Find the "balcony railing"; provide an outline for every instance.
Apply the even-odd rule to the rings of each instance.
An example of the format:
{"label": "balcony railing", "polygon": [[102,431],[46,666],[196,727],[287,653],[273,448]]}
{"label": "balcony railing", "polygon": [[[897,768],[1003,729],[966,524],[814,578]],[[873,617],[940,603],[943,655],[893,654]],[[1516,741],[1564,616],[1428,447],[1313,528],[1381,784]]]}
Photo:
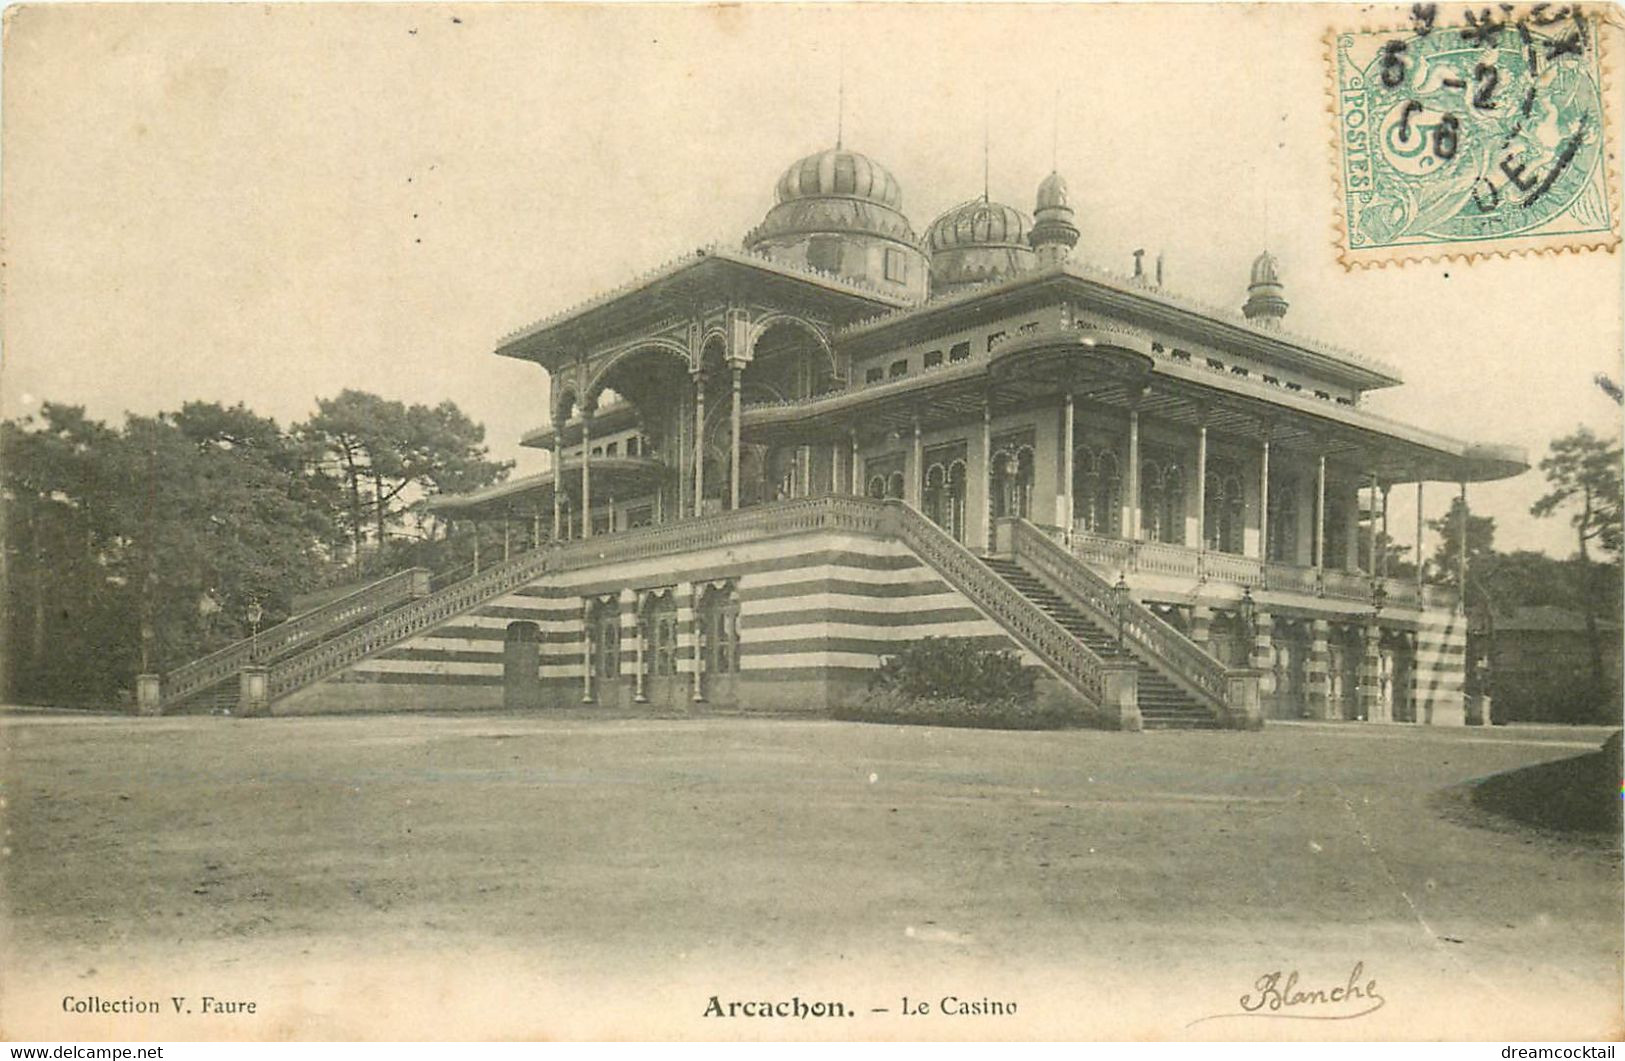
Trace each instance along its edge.
{"label": "balcony railing", "polygon": [[1140,542],[1079,532],[1073,534],[1070,547],[1074,556],[1095,567],[1115,572],[1156,574],[1219,582],[1256,589],[1300,594],[1342,601],[1372,602],[1380,584],[1386,603],[1400,606],[1446,608],[1455,606],[1456,594],[1447,588],[1429,585],[1419,586],[1411,579],[1375,578],[1362,572],[1264,562],[1256,558],[1157,542]]}

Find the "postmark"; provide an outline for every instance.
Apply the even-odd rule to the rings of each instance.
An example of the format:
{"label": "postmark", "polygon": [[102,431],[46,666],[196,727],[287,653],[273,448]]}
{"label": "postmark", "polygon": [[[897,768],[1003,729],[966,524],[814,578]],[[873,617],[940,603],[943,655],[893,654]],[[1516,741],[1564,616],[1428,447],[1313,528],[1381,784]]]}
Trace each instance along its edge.
{"label": "postmark", "polygon": [[1417,3],[1403,29],[1333,31],[1328,36],[1337,179],[1338,257],[1346,267],[1454,257],[1475,257],[1546,251],[1614,250],[1621,239],[1614,135],[1606,105],[1605,23],[1580,5],[1539,4],[1457,8]]}

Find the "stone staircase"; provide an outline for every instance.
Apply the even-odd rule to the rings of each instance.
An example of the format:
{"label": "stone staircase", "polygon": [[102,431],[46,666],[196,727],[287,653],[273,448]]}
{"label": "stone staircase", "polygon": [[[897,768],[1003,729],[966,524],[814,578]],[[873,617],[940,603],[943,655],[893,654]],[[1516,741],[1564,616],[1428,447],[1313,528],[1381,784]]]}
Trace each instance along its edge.
{"label": "stone staircase", "polygon": [[984,557],[985,564],[1102,659],[1112,659],[1125,656],[1134,661],[1138,670],[1138,702],[1143,725],[1147,729],[1220,729],[1222,725],[1209,709],[1165,676],[1129,644],[1119,648],[1115,631],[1107,629],[1067,602],[1014,560],[997,557]]}
{"label": "stone staircase", "polygon": [[345,591],[280,623],[163,674],[161,689],[161,711],[165,714],[215,713],[235,709],[240,697],[240,671],[251,664],[273,665],[318,647],[429,592],[430,572],[422,568],[410,568]]}

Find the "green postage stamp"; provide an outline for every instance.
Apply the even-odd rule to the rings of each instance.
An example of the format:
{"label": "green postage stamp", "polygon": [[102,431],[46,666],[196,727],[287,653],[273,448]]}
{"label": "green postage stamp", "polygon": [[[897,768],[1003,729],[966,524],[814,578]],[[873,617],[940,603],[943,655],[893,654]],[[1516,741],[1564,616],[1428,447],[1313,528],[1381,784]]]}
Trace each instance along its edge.
{"label": "green postage stamp", "polygon": [[1614,133],[1604,102],[1608,91],[1602,40],[1611,27],[1575,5],[1539,4],[1450,9],[1437,4],[1416,4],[1405,29],[1330,33],[1339,187],[1340,260],[1347,266],[1550,250],[1613,249],[1620,240]]}

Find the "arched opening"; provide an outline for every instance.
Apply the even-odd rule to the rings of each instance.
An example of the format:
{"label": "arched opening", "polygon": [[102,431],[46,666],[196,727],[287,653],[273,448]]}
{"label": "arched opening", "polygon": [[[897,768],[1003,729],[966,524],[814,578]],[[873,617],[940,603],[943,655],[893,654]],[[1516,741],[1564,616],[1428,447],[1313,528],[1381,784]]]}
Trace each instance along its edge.
{"label": "arched opening", "polygon": [[740,603],[735,585],[732,581],[707,587],[701,595],[696,614],[697,633],[702,674],[702,693],[712,703],[736,701],[740,644],[739,623]]}
{"label": "arched opening", "polygon": [[1154,456],[1143,461],[1141,467],[1141,517],[1146,540],[1175,544],[1185,544],[1185,497],[1183,473],[1176,460],[1168,456]]}
{"label": "arched opening", "polygon": [[1299,718],[1307,712],[1307,661],[1311,646],[1310,632],[1305,622],[1277,616],[1272,627],[1272,666],[1273,688],[1268,695],[1267,702],[1271,718]]}
{"label": "arched opening", "polygon": [[1244,489],[1239,471],[1232,461],[1215,461],[1209,468],[1205,482],[1204,517],[1205,547],[1214,551],[1237,554],[1242,552],[1245,499]]}
{"label": "arched opening", "polygon": [[542,706],[540,672],[540,631],[537,623],[529,621],[515,621],[506,627],[503,656],[503,706],[508,709],[534,709]]}
{"label": "arched opening", "polygon": [[990,461],[989,492],[991,504],[991,513],[994,518],[1030,518],[1033,483],[1034,447],[1025,441],[1001,444],[992,451]]}
{"label": "arched opening", "polygon": [[1122,484],[1117,453],[1109,448],[1083,445],[1075,448],[1073,478],[1075,529],[1088,533],[1116,537],[1121,536]]}
{"label": "arched opening", "polygon": [[746,402],[798,400],[820,395],[836,389],[841,383],[831,352],[806,325],[789,317],[770,323],[756,339],[749,362],[742,376],[742,393]]}
{"label": "arched opening", "polygon": [[1298,480],[1290,476],[1270,482],[1267,559],[1272,562],[1296,565],[1299,561],[1298,547],[1299,531],[1298,498]]}

